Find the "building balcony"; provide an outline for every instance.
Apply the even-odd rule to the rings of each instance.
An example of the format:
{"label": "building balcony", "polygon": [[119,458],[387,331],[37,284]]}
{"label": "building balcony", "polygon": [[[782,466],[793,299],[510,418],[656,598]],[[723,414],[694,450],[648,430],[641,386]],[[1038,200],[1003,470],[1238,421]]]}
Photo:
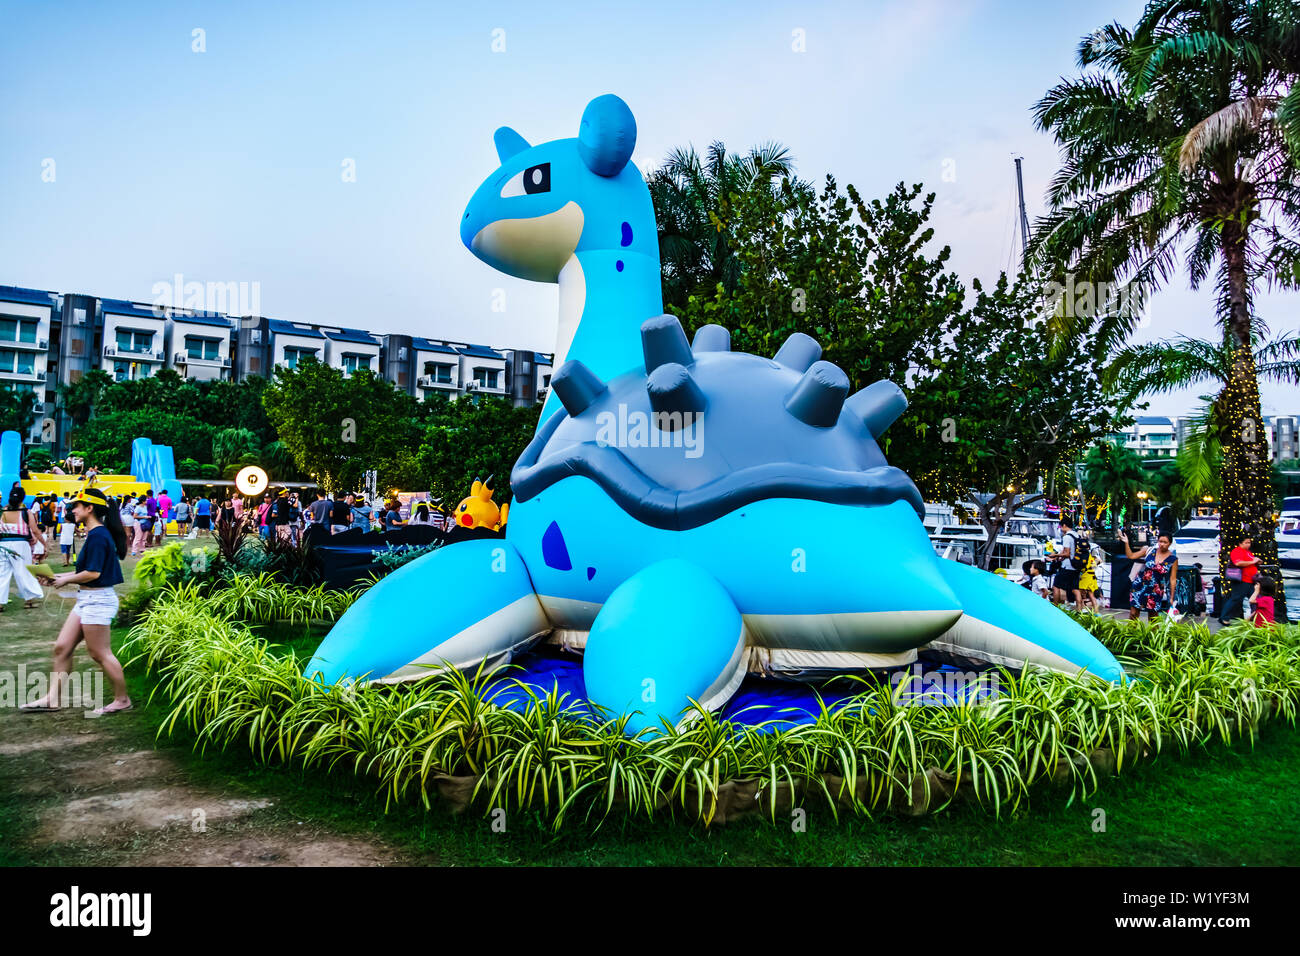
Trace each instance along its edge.
{"label": "building balcony", "polygon": [[176,365],[191,365],[226,369],[231,367],[231,362],[229,358],[220,356],[213,358],[204,358],[191,356],[188,352],[176,352],[173,362]]}
{"label": "building balcony", "polygon": [[0,340],[0,348],[11,349],[17,349],[33,351],[48,351],[48,340],[25,341],[5,340]]}
{"label": "building balcony", "polygon": [[458,384],[454,381],[450,380],[439,380],[432,376],[422,376],[417,379],[417,386],[421,388],[431,389],[454,390],[458,388]]}
{"label": "building balcony", "polygon": [[160,363],[164,361],[164,355],[162,351],[156,350],[144,350],[124,349],[114,345],[106,345],[103,351],[104,357],[141,362],[156,362]]}
{"label": "building balcony", "polygon": [[11,371],[0,369],[0,380],[11,382],[43,384],[45,379],[45,373],[36,370],[28,371]]}

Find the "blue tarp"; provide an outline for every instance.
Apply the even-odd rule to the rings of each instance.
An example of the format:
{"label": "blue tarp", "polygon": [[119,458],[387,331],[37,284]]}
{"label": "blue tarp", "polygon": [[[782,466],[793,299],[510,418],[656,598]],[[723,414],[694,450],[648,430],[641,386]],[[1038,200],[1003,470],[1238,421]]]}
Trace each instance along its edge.
{"label": "blue tarp", "polygon": [[[767,730],[782,729],[814,722],[819,711],[818,694],[830,710],[870,688],[868,683],[842,679],[821,685],[752,677],[747,678],[719,714],[722,719],[748,725],[765,724]],[[528,686],[539,697],[556,690],[577,713],[588,714],[581,657],[545,646],[517,657],[512,668],[490,686],[488,694],[497,705],[523,711],[528,702],[528,694],[514,682]],[[966,676],[971,672],[947,665],[923,664],[890,672],[864,675],[864,680],[882,683],[899,682],[919,673],[907,691],[910,704],[948,706],[983,695],[978,686],[972,687]]]}

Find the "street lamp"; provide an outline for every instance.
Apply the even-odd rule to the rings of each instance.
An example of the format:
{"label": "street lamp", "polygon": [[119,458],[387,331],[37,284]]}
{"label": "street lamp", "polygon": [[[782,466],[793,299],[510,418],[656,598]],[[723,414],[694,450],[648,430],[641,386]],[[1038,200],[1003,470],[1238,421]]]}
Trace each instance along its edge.
{"label": "street lamp", "polygon": [[1142,519],[1144,524],[1148,523],[1147,503],[1148,499],[1148,494],[1144,491],[1138,491],[1137,496],[1141,503]]}

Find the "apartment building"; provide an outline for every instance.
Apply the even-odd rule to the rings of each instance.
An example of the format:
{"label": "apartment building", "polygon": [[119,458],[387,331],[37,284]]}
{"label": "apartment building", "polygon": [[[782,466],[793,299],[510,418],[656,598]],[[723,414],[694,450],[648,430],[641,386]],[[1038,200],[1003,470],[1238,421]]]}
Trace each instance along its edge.
{"label": "apartment building", "polygon": [[1275,461],[1292,461],[1300,459],[1300,416],[1280,416],[1272,419],[1268,430],[1271,446],[1271,458]]}
{"label": "apartment building", "polygon": [[51,293],[13,287],[0,287],[0,382],[9,390],[31,395],[38,412],[28,442],[40,442],[43,431],[50,430],[45,421],[54,398],[54,388],[50,380],[50,337],[58,305],[57,298]]}
{"label": "apartment building", "polygon": [[1139,416],[1133,425],[1124,431],[1114,433],[1111,437],[1112,441],[1120,442],[1143,458],[1152,459],[1171,459],[1176,457],[1180,433],[1170,418],[1154,416]]}
{"label": "apartment building", "polygon": [[237,316],[85,295],[0,286],[0,385],[31,393],[38,412],[28,440],[64,450],[71,422],[56,400],[58,386],[74,383],[91,369],[100,369],[119,382],[149,377],[166,367],[194,380],[243,379],[250,376],[268,376],[277,365],[292,368],[308,357],[351,374],[361,369],[375,372],[422,401],[437,393],[453,398],[480,394],[507,398],[521,406],[544,400],[550,385],[552,355],[400,334],[378,335],[361,329],[287,321],[259,316]]}
{"label": "apartment building", "polygon": [[[1267,446],[1269,461],[1289,461],[1300,459],[1300,415],[1284,415],[1282,416],[1263,416],[1263,436]],[[1185,444],[1194,426],[1194,419],[1187,417],[1177,418],[1178,442],[1180,447]]]}

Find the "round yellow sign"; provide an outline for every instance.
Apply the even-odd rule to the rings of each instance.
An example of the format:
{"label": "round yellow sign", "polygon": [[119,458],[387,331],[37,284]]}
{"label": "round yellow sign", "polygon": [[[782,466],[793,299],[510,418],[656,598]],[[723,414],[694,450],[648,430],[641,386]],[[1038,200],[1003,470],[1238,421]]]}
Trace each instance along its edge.
{"label": "round yellow sign", "polygon": [[235,478],[236,487],[243,494],[251,496],[261,494],[267,489],[269,480],[266,472],[258,466],[247,466],[239,471]]}

